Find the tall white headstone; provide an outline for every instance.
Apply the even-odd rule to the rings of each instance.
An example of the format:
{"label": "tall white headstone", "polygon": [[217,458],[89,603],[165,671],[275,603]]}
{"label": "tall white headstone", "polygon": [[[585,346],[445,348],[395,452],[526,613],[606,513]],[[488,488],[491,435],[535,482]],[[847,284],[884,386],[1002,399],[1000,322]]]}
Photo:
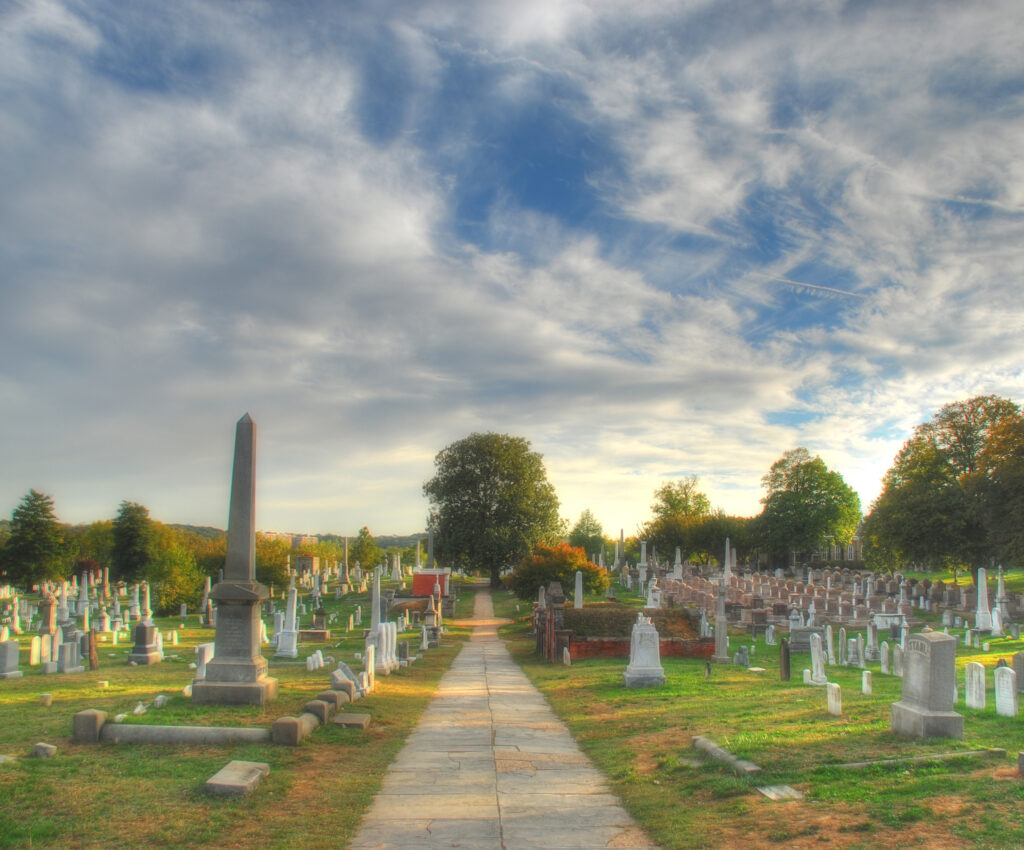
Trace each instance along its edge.
{"label": "tall white headstone", "polygon": [[977,596],[975,629],[987,631],[992,628],[992,620],[988,597],[987,580],[987,574],[985,568],[979,568],[977,578]]}

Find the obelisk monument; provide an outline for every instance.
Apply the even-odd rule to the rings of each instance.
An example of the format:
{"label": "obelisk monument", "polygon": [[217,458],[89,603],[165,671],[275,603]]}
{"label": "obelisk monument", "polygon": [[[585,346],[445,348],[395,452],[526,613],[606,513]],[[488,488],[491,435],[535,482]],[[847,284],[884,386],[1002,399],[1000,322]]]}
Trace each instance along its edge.
{"label": "obelisk monument", "polygon": [[260,651],[260,603],[269,596],[267,589],[255,581],[255,448],[256,426],[247,413],[237,424],[229,516],[228,537],[224,579],[212,588],[211,597],[217,605],[214,657],[207,663],[205,679],[193,681],[192,700],[199,704],[237,704],[262,705],[277,696],[277,680],[267,676],[267,663]]}

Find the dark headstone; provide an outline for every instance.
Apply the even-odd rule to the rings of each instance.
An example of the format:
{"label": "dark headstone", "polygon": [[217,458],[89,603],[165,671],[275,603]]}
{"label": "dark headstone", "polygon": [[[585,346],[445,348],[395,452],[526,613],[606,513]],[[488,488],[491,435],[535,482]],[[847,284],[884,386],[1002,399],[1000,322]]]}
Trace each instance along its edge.
{"label": "dark headstone", "polygon": [[790,681],[791,677],[790,648],[787,638],[782,638],[779,643],[780,681]]}

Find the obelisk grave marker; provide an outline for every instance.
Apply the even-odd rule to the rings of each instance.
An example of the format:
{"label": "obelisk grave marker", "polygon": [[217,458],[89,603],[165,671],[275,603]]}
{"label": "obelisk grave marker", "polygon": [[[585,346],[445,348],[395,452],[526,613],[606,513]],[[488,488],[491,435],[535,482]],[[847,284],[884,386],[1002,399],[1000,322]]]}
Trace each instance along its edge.
{"label": "obelisk grave marker", "polygon": [[214,656],[206,665],[205,679],[193,681],[192,700],[199,704],[239,704],[260,705],[276,698],[278,680],[267,676],[267,662],[260,653],[260,602],[268,598],[268,589],[255,581],[255,448],[256,426],[247,413],[237,424],[229,515],[228,539],[224,577],[212,590],[211,597],[217,604]]}

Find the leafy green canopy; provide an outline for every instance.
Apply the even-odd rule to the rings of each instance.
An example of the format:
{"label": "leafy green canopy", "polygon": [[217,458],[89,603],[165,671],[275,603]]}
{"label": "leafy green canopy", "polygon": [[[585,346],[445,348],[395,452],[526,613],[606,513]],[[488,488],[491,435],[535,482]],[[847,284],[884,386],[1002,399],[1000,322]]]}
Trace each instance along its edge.
{"label": "leafy green canopy", "polygon": [[47,580],[62,580],[68,578],[72,557],[72,549],[66,544],[64,529],[55,516],[53,499],[32,489],[22,500],[12,514],[9,535],[0,554],[0,566],[6,573],[8,582],[25,588]]}
{"label": "leafy green canopy", "polygon": [[991,394],[945,405],[928,421],[917,426],[894,460],[883,481],[883,489],[865,522],[866,556],[874,565],[893,567],[906,562],[935,567],[977,566],[990,558],[1019,558],[1024,552],[1024,533],[1021,529],[1020,509],[1024,502],[1024,424],[1018,404]]}
{"label": "leafy green canopy", "polygon": [[767,491],[763,501],[764,507],[758,521],[761,542],[774,556],[783,556],[790,550],[808,552],[820,549],[829,539],[836,544],[847,545],[853,537],[861,520],[860,498],[839,473],[829,469],[820,457],[811,457],[806,448],[799,447],[785,453],[761,480]]}
{"label": "leafy green canopy", "polygon": [[516,563],[528,554],[536,543],[544,541],[554,542],[562,532],[558,511],[559,503],[553,487],[548,481],[541,455],[530,450],[530,443],[522,438],[490,432],[475,433],[444,448],[435,456],[435,475],[422,487],[431,504],[429,521],[436,531],[435,550],[441,560],[472,570],[479,569],[489,572],[492,586],[498,586],[501,569]]}

